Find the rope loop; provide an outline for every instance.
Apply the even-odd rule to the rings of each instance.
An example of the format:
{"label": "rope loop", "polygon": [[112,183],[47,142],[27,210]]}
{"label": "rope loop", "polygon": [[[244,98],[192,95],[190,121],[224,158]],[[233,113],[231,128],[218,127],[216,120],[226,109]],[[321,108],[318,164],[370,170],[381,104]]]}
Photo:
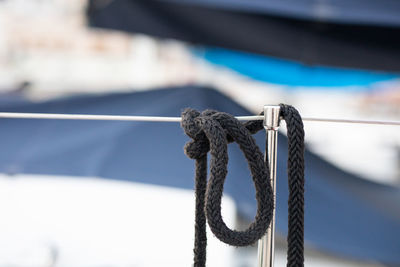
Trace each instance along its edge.
{"label": "rope loop", "polygon": [[[262,153],[248,129],[235,118],[233,116],[226,113],[207,110],[201,113],[191,109],[186,109],[182,114],[182,126],[185,132],[193,140],[185,145],[185,153],[189,158],[200,160],[206,156],[209,150],[211,155],[210,166],[210,176],[208,181],[203,181],[202,185],[206,186],[204,198],[204,206],[199,208],[198,212],[205,212],[207,220],[211,230],[217,238],[226,243],[235,246],[246,246],[254,243],[264,235],[272,219],[273,207],[273,193],[271,185],[269,181],[269,170],[268,165],[264,162]],[[221,210],[221,204],[224,182],[227,175],[228,156],[227,145],[229,141],[234,141],[238,144],[248,162],[256,190],[257,208],[257,212],[254,220],[245,231],[230,230],[222,219]],[[202,169],[195,172],[207,173],[207,169],[206,165],[202,165]],[[202,180],[207,179],[206,175],[202,175]],[[204,188],[196,188],[196,190],[204,191]]]}
{"label": "rope loop", "polygon": [[[196,205],[194,267],[204,267],[206,260],[206,223],[208,222],[210,229],[217,238],[230,245],[237,246],[245,246],[253,244],[265,234],[270,224],[273,215],[274,205],[274,198],[270,180],[269,167],[264,161],[264,155],[256,144],[255,140],[252,135],[263,128],[263,121],[252,121],[242,124],[236,118],[229,114],[212,110],[206,110],[201,113],[192,109],[183,110],[181,125],[185,132],[192,140],[187,143],[184,148],[185,154],[190,158],[196,160],[195,183]],[[304,214],[304,133],[301,118],[297,111],[293,107],[281,104],[281,114],[286,121],[288,127],[289,149],[288,171],[289,177],[289,205],[288,266],[293,267],[303,266]],[[224,222],[221,213],[221,205],[224,183],[227,175],[228,157],[228,151],[227,147],[229,142],[237,142],[248,163],[256,191],[257,207],[257,212],[253,222],[243,231],[232,230]],[[207,180],[207,155],[210,151],[210,174]]]}

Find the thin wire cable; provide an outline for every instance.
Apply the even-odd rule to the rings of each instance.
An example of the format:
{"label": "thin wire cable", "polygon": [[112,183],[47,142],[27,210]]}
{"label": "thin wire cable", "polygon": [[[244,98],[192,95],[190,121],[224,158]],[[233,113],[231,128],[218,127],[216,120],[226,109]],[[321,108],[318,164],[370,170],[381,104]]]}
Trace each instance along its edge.
{"label": "thin wire cable", "polygon": [[306,117],[301,119],[303,119],[303,121],[314,122],[319,122],[338,123],[343,123],[362,124],[381,125],[400,126],[400,121],[391,121],[365,120],[345,119],[340,119],[320,118],[310,118]]}
{"label": "thin wire cable", "polygon": [[[170,117],[148,116],[134,116],[112,115],[100,115],[78,114],[63,114],[41,113],[22,113],[4,112],[0,112],[0,118],[30,119],[49,119],[72,120],[97,120],[120,121],[138,121],[161,122],[181,122],[181,117]],[[264,116],[238,116],[237,119],[243,121],[259,120],[263,120]]]}
{"label": "thin wire cable", "polygon": [[[72,120],[97,120],[120,121],[137,121],[160,122],[181,122],[181,117],[171,117],[149,116],[134,116],[112,115],[100,115],[78,114],[64,114],[42,113],[22,113],[4,112],[0,112],[0,118],[28,119],[49,119]],[[314,122],[342,123],[360,124],[381,125],[400,126],[400,121],[357,120],[355,119],[340,119],[324,118],[302,117],[303,121]],[[255,116],[237,116],[236,118],[241,121],[246,121],[263,120],[264,116],[257,115]]]}

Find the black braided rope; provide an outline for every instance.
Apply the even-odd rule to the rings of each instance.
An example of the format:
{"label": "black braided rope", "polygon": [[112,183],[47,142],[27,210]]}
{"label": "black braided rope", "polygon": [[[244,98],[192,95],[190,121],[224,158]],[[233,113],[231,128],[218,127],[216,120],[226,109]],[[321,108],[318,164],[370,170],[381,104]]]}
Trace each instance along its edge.
{"label": "black braided rope", "polygon": [[[242,124],[234,117],[226,113],[209,110],[200,113],[192,109],[186,109],[182,114],[182,121],[181,125],[187,135],[194,139],[185,145],[185,154],[190,158],[196,160],[195,182],[196,200],[194,262],[194,267],[204,267],[206,263],[206,222],[207,220],[211,230],[217,238],[226,243],[235,246],[244,246],[251,245],[264,235],[271,222],[274,204],[272,187],[270,181],[268,164],[263,161],[264,156],[251,135],[264,128],[262,121],[253,121]],[[304,132],[301,118],[297,110],[290,106],[281,104],[281,115],[287,123],[289,144],[288,172],[289,182],[289,221],[288,244],[288,267],[300,267],[304,265],[304,158]],[[256,191],[257,207],[257,212],[254,220],[245,231],[230,230],[226,225],[221,216],[221,202],[224,183],[227,173],[228,155],[227,148],[228,142],[236,142],[246,157],[252,176]],[[209,150],[211,155],[209,179],[207,183],[207,154]]]}

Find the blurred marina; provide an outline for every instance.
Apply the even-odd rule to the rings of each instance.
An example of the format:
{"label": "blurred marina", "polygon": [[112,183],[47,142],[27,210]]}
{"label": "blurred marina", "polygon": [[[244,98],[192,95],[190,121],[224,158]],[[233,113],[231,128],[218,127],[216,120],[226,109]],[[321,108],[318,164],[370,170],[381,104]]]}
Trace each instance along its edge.
{"label": "blurred marina", "polygon": [[[86,1],[82,0],[2,0],[0,6],[0,112],[24,112],[74,114],[160,116],[180,117],[179,111],[187,105],[218,108],[244,116],[259,113],[265,104],[286,103],[293,105],[306,117],[391,121],[400,121],[400,74],[395,71],[326,67],[267,56],[155,37],[89,26],[88,10],[95,1],[98,6],[113,5],[111,0]],[[3,150],[0,154],[0,211],[5,219],[0,222],[0,266],[30,267],[63,266],[91,267],[112,266],[188,266],[192,259],[194,207],[192,163],[183,156],[184,135],[178,125],[168,126],[162,123],[153,126],[122,122],[48,122],[2,119],[4,128],[0,135]],[[306,216],[306,223],[316,222],[306,230],[306,266],[400,266],[400,242],[396,248],[390,236],[374,237],[373,231],[396,233],[400,231],[400,219],[396,213],[395,199],[400,200],[400,126],[324,123],[305,121],[306,141],[309,164],[310,201],[333,200],[328,203],[317,203],[333,211],[324,216],[335,216],[337,211],[348,208],[346,218],[331,217],[331,224],[316,226],[321,220],[318,207],[314,202]],[[232,226],[243,227],[253,215],[251,193],[240,192],[240,177],[229,185],[223,208],[224,216]],[[221,243],[210,234],[209,266],[255,266],[257,248],[236,249]],[[175,127],[160,143],[171,158],[151,164],[140,160],[141,154],[145,156],[156,132],[167,127]],[[280,227],[277,236],[276,267],[285,265],[285,232]],[[356,248],[357,244],[372,242],[375,237],[378,244],[393,244],[367,255],[374,245]],[[360,219],[370,207],[377,218],[371,219],[371,225],[383,225],[372,230],[366,221]],[[326,245],[319,236],[332,236],[347,243]],[[250,180],[243,159],[233,154],[235,166],[243,166],[244,179]],[[285,210],[285,193],[280,192],[286,184],[280,184],[278,208]],[[345,226],[360,224],[358,235],[346,231]],[[283,211],[277,224],[285,225],[287,219]],[[287,180],[283,165],[279,179]],[[360,211],[351,217],[353,204]],[[162,220],[166,222],[167,229],[160,229]],[[142,128],[150,133],[138,135]],[[368,228],[370,236],[361,236]],[[342,237],[336,232],[342,226]],[[243,173],[238,168],[231,174]],[[346,177],[351,177],[351,183],[346,184]],[[335,196],[344,200],[335,202]],[[179,217],[179,224],[172,219]],[[283,137],[285,127],[280,128]],[[170,179],[178,182],[163,182]]]}

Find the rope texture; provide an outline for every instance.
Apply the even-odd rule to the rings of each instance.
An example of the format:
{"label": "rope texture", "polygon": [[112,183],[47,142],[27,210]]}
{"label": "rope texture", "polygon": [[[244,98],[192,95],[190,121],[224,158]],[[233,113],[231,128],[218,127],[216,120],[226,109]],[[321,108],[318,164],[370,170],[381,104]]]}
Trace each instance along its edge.
{"label": "rope texture", "polygon": [[[192,140],[185,145],[184,152],[190,158],[196,160],[195,169],[195,189],[196,201],[195,226],[194,267],[204,267],[206,263],[206,248],[207,244],[206,229],[206,221],[215,236],[222,241],[233,246],[247,246],[253,244],[265,234],[271,222],[274,208],[274,197],[271,185],[268,165],[263,160],[264,156],[251,135],[263,129],[263,121],[252,121],[242,124],[230,114],[210,110],[206,110],[201,113],[192,109],[186,109],[182,114],[182,120],[181,125],[185,132]],[[288,252],[287,259],[287,267],[304,267],[304,133],[302,120],[297,110],[291,106],[280,104],[280,111],[287,124],[289,145],[288,169],[289,187]],[[224,183],[227,173],[228,156],[227,145],[231,142],[236,142],[244,154],[249,166],[256,191],[257,212],[253,222],[243,231],[230,230],[223,220],[221,214],[221,202]],[[209,178],[207,182],[207,154],[210,150],[211,156]]]}

